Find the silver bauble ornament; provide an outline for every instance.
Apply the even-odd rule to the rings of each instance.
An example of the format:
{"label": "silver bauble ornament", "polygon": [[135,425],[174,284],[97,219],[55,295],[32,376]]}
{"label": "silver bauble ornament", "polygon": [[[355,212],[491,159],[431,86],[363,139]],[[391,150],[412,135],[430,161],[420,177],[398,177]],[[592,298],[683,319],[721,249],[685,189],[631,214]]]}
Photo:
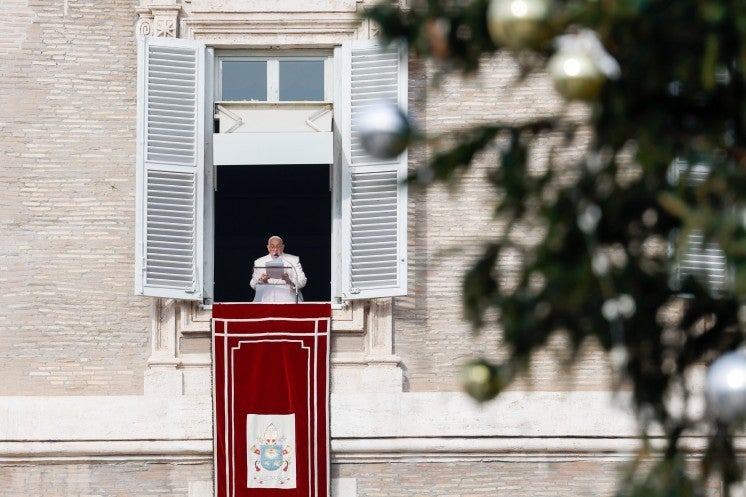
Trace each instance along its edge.
{"label": "silver bauble ornament", "polygon": [[552,33],[550,20],[554,7],[553,0],[491,0],[487,12],[487,26],[491,37],[495,44],[505,46],[514,50],[530,49],[539,47],[550,38]]}
{"label": "silver bauble ornament", "polygon": [[359,120],[359,134],[362,145],[366,152],[376,158],[387,159],[395,158],[403,152],[409,144],[412,133],[408,118],[397,105],[390,102],[381,101],[364,110]]}
{"label": "silver bauble ornament", "polygon": [[712,363],[707,372],[705,387],[705,393],[710,414],[720,421],[731,423],[744,420],[746,416],[746,356],[741,350],[724,354]]}

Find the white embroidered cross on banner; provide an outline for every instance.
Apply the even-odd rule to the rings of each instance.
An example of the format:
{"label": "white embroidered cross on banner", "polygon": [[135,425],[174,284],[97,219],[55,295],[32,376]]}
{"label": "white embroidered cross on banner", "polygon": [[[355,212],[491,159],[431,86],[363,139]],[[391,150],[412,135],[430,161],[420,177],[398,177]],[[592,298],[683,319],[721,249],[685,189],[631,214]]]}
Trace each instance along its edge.
{"label": "white embroidered cross on banner", "polygon": [[296,488],[295,451],[295,414],[275,415],[248,414],[246,431],[248,452],[247,457],[248,465],[247,488]]}

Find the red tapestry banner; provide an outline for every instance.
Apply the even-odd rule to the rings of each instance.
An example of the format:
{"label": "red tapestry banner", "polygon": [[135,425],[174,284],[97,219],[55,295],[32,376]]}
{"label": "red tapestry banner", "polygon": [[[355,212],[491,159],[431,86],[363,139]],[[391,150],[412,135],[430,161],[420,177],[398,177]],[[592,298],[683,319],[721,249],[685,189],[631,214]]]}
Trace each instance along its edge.
{"label": "red tapestry banner", "polygon": [[320,303],[276,304],[244,303],[213,304],[213,362],[215,430],[215,497],[329,497],[328,375],[331,305]]}

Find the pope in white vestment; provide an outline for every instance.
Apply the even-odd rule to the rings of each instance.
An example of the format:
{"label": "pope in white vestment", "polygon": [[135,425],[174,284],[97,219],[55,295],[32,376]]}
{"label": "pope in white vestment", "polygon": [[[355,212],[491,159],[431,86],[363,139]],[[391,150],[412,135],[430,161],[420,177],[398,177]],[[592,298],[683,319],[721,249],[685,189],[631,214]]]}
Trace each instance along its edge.
{"label": "pope in white vestment", "polygon": [[250,285],[256,292],[253,302],[299,302],[304,300],[300,291],[306,284],[307,279],[304,273],[298,256],[284,253],[284,242],[279,236],[272,236],[268,241],[267,249],[269,254],[255,260]]}

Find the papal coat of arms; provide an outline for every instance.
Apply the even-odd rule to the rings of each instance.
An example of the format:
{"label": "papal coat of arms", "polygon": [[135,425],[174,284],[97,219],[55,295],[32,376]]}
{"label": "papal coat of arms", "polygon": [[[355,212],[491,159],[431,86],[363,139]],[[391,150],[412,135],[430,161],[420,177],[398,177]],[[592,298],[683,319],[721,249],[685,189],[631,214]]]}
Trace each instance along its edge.
{"label": "papal coat of arms", "polygon": [[[284,415],[274,416],[260,415],[249,415],[247,426],[247,436],[251,436],[254,431],[254,439],[248,450],[249,467],[247,483],[249,488],[295,488],[295,470],[293,458],[294,434],[294,415]],[[257,428],[262,431],[256,433]],[[251,420],[251,416],[256,418]]]}

